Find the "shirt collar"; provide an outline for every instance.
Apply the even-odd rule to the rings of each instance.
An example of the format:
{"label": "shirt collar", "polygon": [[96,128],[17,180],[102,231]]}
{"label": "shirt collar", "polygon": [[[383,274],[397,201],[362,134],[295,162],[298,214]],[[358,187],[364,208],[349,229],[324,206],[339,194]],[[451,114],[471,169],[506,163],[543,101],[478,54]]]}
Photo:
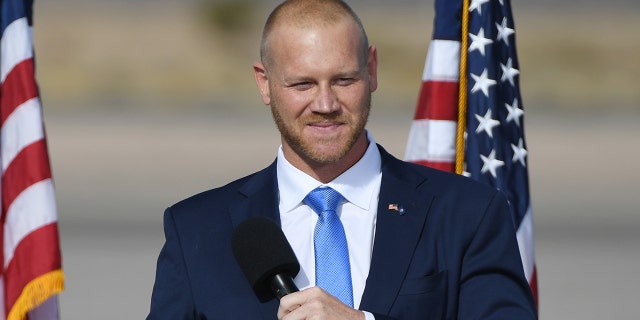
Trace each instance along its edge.
{"label": "shirt collar", "polygon": [[280,207],[283,212],[288,212],[298,207],[309,192],[320,186],[326,185],[341,193],[347,201],[363,209],[368,210],[371,202],[371,198],[376,190],[375,187],[381,173],[381,156],[376,144],[371,134],[367,131],[367,136],[369,143],[368,147],[363,156],[357,163],[330,182],[326,184],[320,182],[295,167],[285,159],[281,145],[278,151],[277,160],[277,176],[278,182]]}

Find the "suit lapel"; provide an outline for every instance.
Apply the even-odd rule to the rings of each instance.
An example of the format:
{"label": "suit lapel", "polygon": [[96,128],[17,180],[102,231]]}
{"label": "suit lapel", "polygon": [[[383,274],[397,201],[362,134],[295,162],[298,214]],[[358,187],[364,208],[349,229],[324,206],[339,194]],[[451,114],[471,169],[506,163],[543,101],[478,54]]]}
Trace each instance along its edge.
{"label": "suit lapel", "polygon": [[[270,218],[280,226],[280,219],[278,203],[278,192],[276,174],[276,167],[275,163],[254,175],[243,185],[237,191],[245,198],[230,207],[230,216],[234,229],[241,223],[251,217],[261,216]],[[254,301],[259,302],[262,316],[263,319],[273,319],[277,313],[279,302],[275,297],[267,301],[262,302],[257,299]]]}
{"label": "suit lapel", "polygon": [[239,187],[238,192],[245,198],[230,206],[230,216],[234,228],[241,223],[250,217],[259,216],[270,218],[280,225],[280,218],[278,204],[278,192],[276,174],[276,165],[274,161],[270,166],[250,177],[247,182]]}
{"label": "suit lapel", "polygon": [[417,243],[421,236],[432,197],[418,196],[417,191],[426,178],[408,170],[404,164],[387,153],[383,148],[379,147],[382,158],[382,178],[377,215],[376,230],[371,265],[361,303],[360,309],[383,314],[388,313],[398,293],[414,252]]}

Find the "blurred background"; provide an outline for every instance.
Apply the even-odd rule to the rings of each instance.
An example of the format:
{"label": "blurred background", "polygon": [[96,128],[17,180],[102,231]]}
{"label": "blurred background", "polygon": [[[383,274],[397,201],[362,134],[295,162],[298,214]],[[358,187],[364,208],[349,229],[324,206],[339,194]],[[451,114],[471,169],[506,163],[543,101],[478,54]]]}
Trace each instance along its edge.
{"label": "blurred background", "polygon": [[[262,168],[274,159],[279,141],[267,107],[262,105],[254,84],[251,65],[257,58],[261,27],[276,1],[154,0],[46,0],[34,4],[34,37],[37,67],[57,195],[66,289],[60,298],[62,319],[142,319],[148,312],[157,256],[163,243],[162,210],[179,200]],[[636,202],[640,189],[640,171],[634,165],[640,156],[640,88],[638,84],[640,41],[640,3],[635,0],[530,1],[513,0],[527,138],[542,319],[637,319],[637,272],[640,268],[640,216]],[[402,159],[418,93],[433,22],[433,1],[401,0],[349,1],[360,15],[371,41],[379,47],[380,81],[369,126],[378,142]]]}

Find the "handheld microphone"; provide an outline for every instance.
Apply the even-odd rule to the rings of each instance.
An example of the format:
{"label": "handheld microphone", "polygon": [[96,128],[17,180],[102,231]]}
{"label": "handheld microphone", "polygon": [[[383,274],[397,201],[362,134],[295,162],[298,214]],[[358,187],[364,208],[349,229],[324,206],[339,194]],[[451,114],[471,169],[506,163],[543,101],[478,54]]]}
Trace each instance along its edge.
{"label": "handheld microphone", "polygon": [[242,222],[234,231],[231,241],[233,253],[248,281],[260,301],[264,302],[271,299],[274,295],[279,299],[288,294],[299,291],[292,279],[299,273],[300,267],[296,257],[291,247],[279,226],[270,219],[262,217],[255,217]]}

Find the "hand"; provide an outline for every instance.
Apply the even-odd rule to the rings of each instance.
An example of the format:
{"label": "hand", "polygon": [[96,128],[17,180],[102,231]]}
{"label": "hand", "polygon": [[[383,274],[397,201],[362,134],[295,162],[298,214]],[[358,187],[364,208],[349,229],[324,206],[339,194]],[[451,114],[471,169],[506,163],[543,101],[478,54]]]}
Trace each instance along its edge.
{"label": "hand", "polygon": [[278,320],[330,320],[334,319],[347,320],[365,320],[365,316],[363,312],[352,308],[342,303],[340,300],[318,287],[312,287],[305,290],[286,295],[281,299],[278,314]]}

